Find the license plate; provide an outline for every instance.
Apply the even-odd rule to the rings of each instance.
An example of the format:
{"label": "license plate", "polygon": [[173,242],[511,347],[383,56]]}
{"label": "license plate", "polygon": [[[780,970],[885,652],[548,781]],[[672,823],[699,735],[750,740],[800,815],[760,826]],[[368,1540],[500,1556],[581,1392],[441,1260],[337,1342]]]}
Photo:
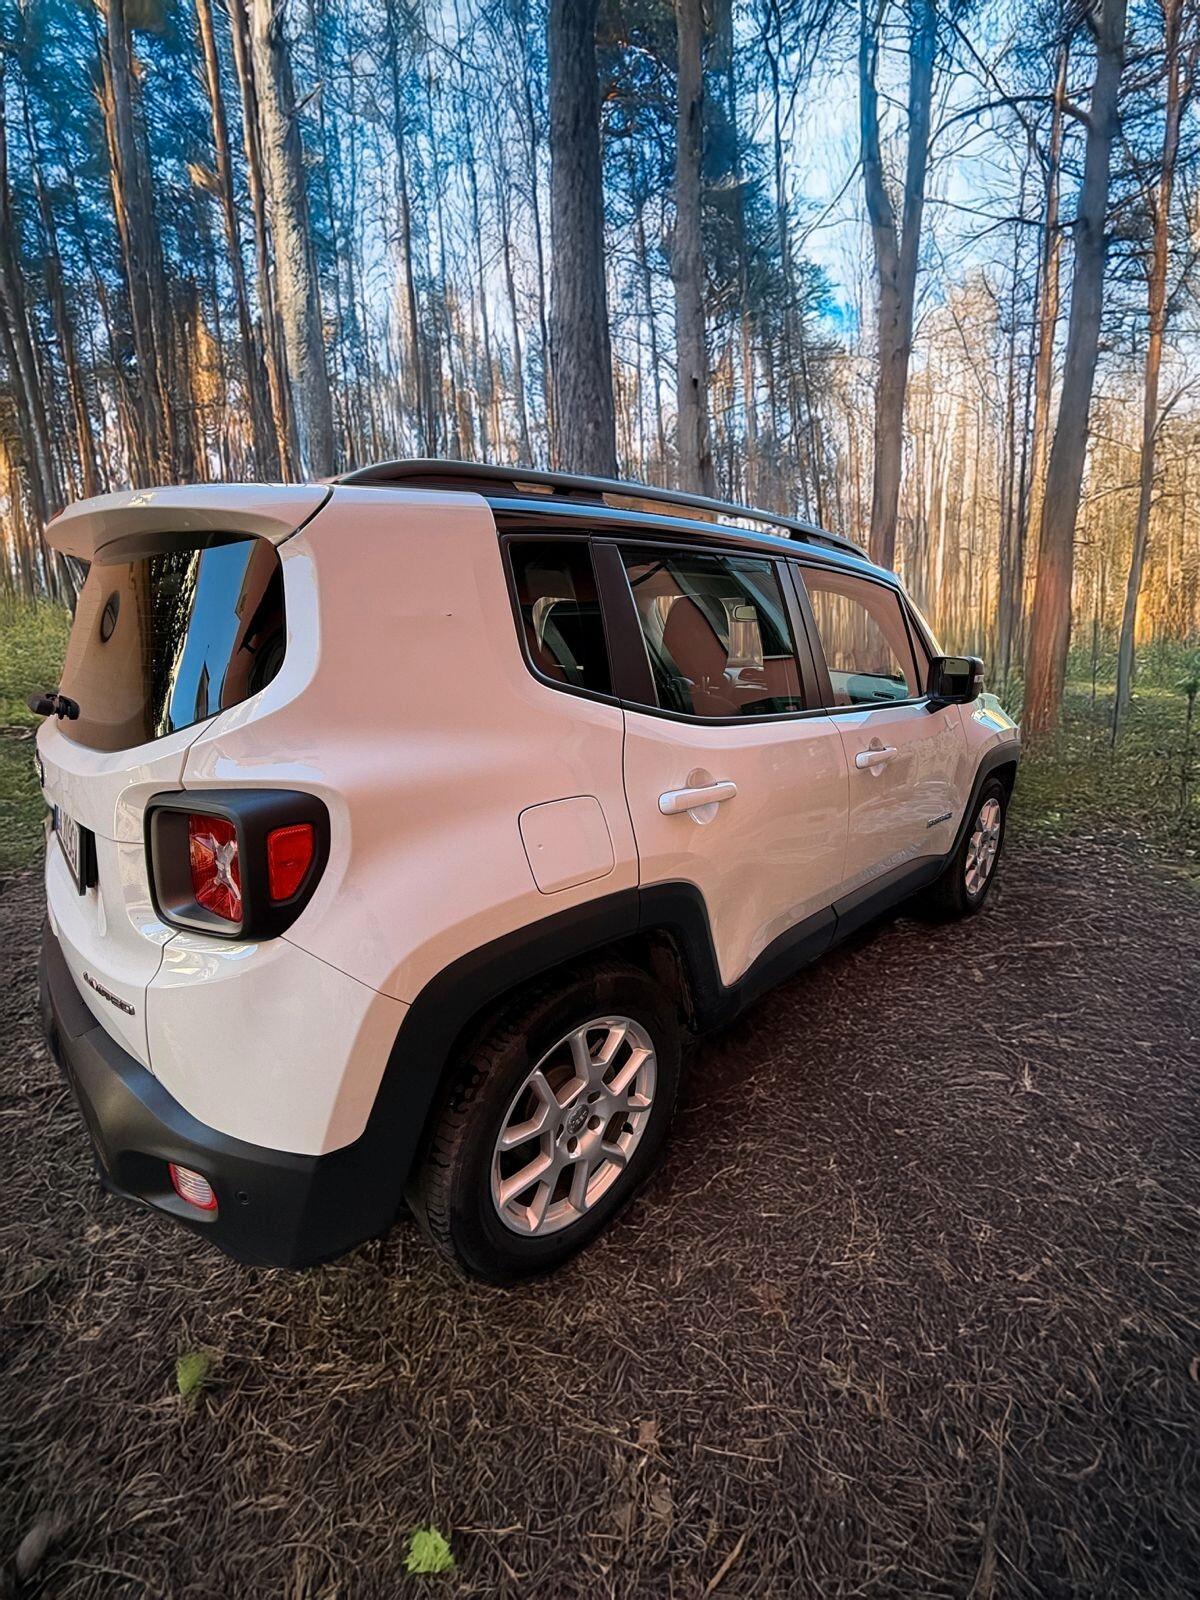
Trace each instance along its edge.
{"label": "license plate", "polygon": [[78,891],[81,895],[87,890],[90,873],[90,833],[56,805],[54,809],[54,829]]}

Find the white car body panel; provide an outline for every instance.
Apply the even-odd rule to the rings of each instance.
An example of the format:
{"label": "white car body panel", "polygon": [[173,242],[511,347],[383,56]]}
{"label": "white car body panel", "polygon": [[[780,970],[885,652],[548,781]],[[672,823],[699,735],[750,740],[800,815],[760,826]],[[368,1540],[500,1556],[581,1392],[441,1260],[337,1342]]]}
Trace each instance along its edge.
{"label": "white car body panel", "polygon": [[[674,720],[630,709],[626,715],[625,768],[626,788],[640,853],[642,885],[678,881],[695,884],[704,894],[722,982],[732,985],[775,938],[836,899],[844,876],[847,818],[847,778],[842,740],[826,716],[783,720],[750,719],[739,725]],[[661,814],[658,801],[665,792],[715,783],[734,782],[737,795],[700,813]]]}
{"label": "white car body panel", "polygon": [[[838,710],[832,718],[843,739],[850,787],[845,889],[848,893],[920,857],[946,854],[950,850],[969,797],[977,763],[967,761],[967,745],[957,705],[931,711],[926,702]],[[859,767],[856,758],[878,749],[897,752],[883,765]]]}

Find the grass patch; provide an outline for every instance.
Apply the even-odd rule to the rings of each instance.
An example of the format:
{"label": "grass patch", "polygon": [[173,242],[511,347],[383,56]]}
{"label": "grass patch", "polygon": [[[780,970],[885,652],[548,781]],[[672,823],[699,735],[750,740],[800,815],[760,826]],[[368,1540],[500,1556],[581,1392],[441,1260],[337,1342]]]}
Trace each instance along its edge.
{"label": "grass patch", "polygon": [[25,707],[26,696],[31,692],[57,686],[71,621],[67,610],[47,602],[33,603],[6,598],[0,600],[0,874],[25,869],[36,859],[42,844],[44,807],[35,774],[33,733],[40,721]]}
{"label": "grass patch", "polygon": [[1178,688],[1140,683],[1116,749],[1110,743],[1113,685],[1099,685],[1093,702],[1091,684],[1070,683],[1059,732],[1030,744],[1024,752],[1017,792],[1016,816],[1025,823],[1060,834],[1107,828],[1133,832],[1149,846],[1186,866],[1200,866],[1200,714],[1187,738],[1187,698]]}

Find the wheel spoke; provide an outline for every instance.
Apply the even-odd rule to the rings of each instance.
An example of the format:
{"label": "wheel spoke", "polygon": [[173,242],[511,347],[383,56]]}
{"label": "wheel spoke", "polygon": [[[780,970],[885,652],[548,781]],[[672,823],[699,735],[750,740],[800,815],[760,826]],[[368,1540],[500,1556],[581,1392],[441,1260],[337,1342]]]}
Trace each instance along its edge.
{"label": "wheel spoke", "polygon": [[627,1154],[617,1143],[603,1142],[600,1147],[602,1154],[607,1161],[619,1169],[624,1169],[628,1163]]}
{"label": "wheel spoke", "polygon": [[499,1187],[499,1198],[501,1206],[506,1206],[516,1199],[536,1182],[546,1177],[556,1170],[554,1158],[544,1152],[540,1154],[514,1175],[502,1181]]}
{"label": "wheel spoke", "polygon": [[610,1094],[616,1099],[624,1097],[631,1084],[635,1081],[641,1069],[651,1052],[645,1048],[634,1048],[628,1061],[619,1071],[608,1086]]}
{"label": "wheel spoke", "polygon": [[569,1202],[576,1211],[581,1213],[587,1209],[587,1190],[592,1171],[592,1164],[585,1159],[575,1162],[569,1193]]}

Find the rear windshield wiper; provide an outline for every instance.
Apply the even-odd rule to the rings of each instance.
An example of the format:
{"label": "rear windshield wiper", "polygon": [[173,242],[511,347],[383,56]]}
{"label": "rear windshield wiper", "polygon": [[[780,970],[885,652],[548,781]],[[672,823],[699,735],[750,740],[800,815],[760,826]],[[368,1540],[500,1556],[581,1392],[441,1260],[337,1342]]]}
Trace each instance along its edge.
{"label": "rear windshield wiper", "polygon": [[60,719],[77,720],[80,714],[80,707],[76,701],[60,693],[46,691],[46,692],[31,694],[27,699],[28,709],[36,715],[43,716],[54,715]]}

